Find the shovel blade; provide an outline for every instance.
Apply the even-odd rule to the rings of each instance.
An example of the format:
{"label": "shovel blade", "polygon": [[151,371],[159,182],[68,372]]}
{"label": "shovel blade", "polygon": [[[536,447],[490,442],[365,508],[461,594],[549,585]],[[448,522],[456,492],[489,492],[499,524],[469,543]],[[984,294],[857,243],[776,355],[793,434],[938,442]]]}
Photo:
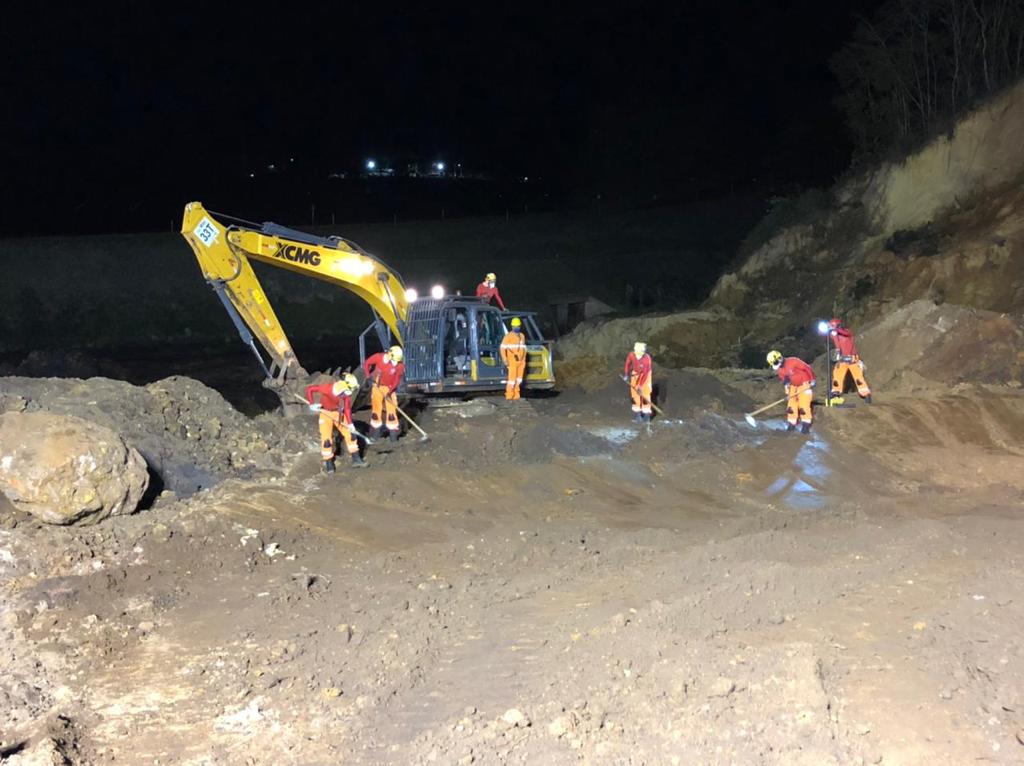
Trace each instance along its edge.
{"label": "shovel blade", "polygon": [[751,414],[746,414],[744,417],[749,426],[753,428],[757,428],[757,422]]}

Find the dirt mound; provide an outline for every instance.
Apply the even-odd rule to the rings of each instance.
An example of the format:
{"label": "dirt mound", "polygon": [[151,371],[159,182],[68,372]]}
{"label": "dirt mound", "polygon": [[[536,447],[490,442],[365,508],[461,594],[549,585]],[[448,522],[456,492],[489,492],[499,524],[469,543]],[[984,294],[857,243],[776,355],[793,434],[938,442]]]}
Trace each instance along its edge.
{"label": "dirt mound", "polygon": [[[752,400],[744,393],[709,370],[695,369],[671,369],[661,366],[655,356],[654,379],[654,402],[665,411],[666,416],[674,418],[693,417],[709,412],[718,413],[739,413],[749,410]],[[621,380],[622,368],[620,364],[613,367],[610,361],[600,376],[595,375],[588,382],[590,387],[581,389],[574,388],[563,392],[552,404],[554,411],[560,414],[586,411],[617,419],[628,419],[630,415],[630,398],[628,385]]]}
{"label": "dirt mound", "polygon": [[694,366],[716,366],[731,358],[730,347],[743,332],[741,323],[725,311],[717,308],[709,311],[692,311],[661,315],[627,317],[583,323],[556,344],[556,355],[561,360],[556,371],[561,380],[567,374],[582,373],[581,384],[586,386],[592,379],[593,370],[598,368],[602,359],[621,363],[636,341],[645,341],[656,363],[673,367]]}
{"label": "dirt mound", "polygon": [[183,498],[232,476],[253,476],[259,470],[281,471],[283,453],[300,451],[305,445],[283,419],[267,416],[252,421],[236,411],[219,393],[190,378],[172,377],[142,387],[104,378],[74,379],[0,377],[0,411],[46,411],[61,415],[75,415],[109,428],[142,454],[154,475],[153,488],[168,490]]}
{"label": "dirt mound", "polygon": [[[878,390],[917,388],[932,385],[949,386],[969,381],[977,383],[1021,385],[1024,360],[1024,322],[1020,317],[947,304],[937,305],[928,301],[916,301],[886,315],[857,334],[858,349],[866,364],[869,383]],[[824,359],[819,357],[815,367],[824,370]]]}

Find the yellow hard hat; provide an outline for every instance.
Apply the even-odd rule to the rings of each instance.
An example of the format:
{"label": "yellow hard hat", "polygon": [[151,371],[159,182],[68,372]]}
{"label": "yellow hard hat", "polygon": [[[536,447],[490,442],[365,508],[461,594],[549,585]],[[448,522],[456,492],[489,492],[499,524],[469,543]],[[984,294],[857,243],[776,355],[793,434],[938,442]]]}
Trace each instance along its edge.
{"label": "yellow hard hat", "polygon": [[646,343],[638,341],[634,345],[633,349],[634,355],[638,356],[642,356],[646,353],[647,347]]}
{"label": "yellow hard hat", "polygon": [[494,273],[488,273],[485,277],[485,281],[496,281],[496,274]]}
{"label": "yellow hard hat", "polygon": [[776,350],[771,350],[767,355],[766,359],[769,366],[776,368],[781,365],[783,358],[782,353]]}
{"label": "yellow hard hat", "polygon": [[399,346],[395,345],[389,349],[388,353],[392,360],[396,362],[402,362],[404,355],[403,349]]}
{"label": "yellow hard hat", "polygon": [[341,378],[340,383],[351,392],[357,390],[359,387],[358,379],[351,373],[345,373]]}
{"label": "yellow hard hat", "polygon": [[512,328],[519,328],[523,325],[519,317],[515,317],[511,320],[510,324]]}

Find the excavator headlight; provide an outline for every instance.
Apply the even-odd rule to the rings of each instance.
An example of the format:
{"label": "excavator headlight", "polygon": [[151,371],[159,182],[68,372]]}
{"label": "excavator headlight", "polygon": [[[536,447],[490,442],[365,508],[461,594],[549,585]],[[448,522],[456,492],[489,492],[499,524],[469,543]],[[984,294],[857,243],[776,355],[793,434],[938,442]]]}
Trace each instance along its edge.
{"label": "excavator headlight", "polygon": [[418,293],[415,289],[410,287],[405,290],[405,297],[406,301],[410,303],[415,302],[418,298]]}
{"label": "excavator headlight", "polygon": [[441,285],[436,285],[431,288],[431,297],[436,300],[444,299],[445,293],[445,288]]}

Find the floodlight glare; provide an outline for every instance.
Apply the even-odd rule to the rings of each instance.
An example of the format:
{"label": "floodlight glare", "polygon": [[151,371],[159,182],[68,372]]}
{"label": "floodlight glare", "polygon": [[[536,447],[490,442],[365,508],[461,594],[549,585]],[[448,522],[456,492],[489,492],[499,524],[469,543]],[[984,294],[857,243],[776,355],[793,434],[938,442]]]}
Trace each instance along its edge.
{"label": "floodlight glare", "polygon": [[821,335],[826,335],[830,332],[830,327],[828,321],[822,320],[817,323],[817,332]]}
{"label": "floodlight glare", "polygon": [[436,300],[442,299],[445,295],[445,288],[441,285],[434,285],[431,289],[431,297]]}
{"label": "floodlight glare", "polygon": [[438,162],[434,164],[436,165],[435,166],[438,171],[442,171],[446,168],[444,162]]}
{"label": "floodlight glare", "polygon": [[366,162],[366,167],[368,170],[372,170],[376,169],[377,164],[376,164],[375,160],[369,158]]}
{"label": "floodlight glare", "polygon": [[405,292],[405,297],[406,301],[410,303],[416,301],[418,297],[417,291],[413,288],[407,288]]}

